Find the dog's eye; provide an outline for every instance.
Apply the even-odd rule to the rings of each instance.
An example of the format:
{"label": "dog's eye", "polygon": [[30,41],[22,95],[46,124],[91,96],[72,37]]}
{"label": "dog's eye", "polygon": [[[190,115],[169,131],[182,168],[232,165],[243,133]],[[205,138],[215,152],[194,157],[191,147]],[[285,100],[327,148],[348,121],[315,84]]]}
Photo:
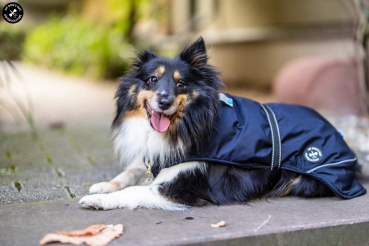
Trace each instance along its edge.
{"label": "dog's eye", "polygon": [[184,88],[185,87],[185,83],[181,82],[178,82],[177,84],[177,88]]}
{"label": "dog's eye", "polygon": [[149,82],[152,83],[156,83],[158,80],[156,76],[153,76],[149,78]]}

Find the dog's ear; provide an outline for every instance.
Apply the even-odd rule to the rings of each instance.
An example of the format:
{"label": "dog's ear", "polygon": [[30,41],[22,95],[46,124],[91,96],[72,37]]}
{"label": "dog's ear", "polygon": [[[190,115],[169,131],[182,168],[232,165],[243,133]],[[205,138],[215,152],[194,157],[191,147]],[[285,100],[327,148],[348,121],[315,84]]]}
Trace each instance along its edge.
{"label": "dog's ear", "polygon": [[150,49],[146,50],[140,51],[137,53],[137,57],[138,58],[134,59],[133,66],[138,67],[140,67],[145,63],[155,58],[157,58],[157,55]]}
{"label": "dog's ear", "polygon": [[189,45],[186,46],[180,54],[179,57],[184,61],[185,61],[193,66],[200,66],[206,64],[208,59],[206,50],[205,43],[202,37],[199,37],[199,39],[193,43]]}

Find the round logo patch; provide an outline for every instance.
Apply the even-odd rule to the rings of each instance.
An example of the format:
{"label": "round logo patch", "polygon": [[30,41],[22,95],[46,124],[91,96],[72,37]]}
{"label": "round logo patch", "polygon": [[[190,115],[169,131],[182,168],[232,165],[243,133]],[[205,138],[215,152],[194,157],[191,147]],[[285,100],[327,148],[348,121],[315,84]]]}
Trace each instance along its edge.
{"label": "round logo patch", "polygon": [[316,163],[320,162],[323,158],[323,156],[322,152],[319,148],[311,146],[309,147],[307,147],[304,151],[304,156],[305,160],[311,163]]}
{"label": "round logo patch", "polygon": [[3,9],[2,14],[5,21],[12,24],[18,23],[23,17],[23,9],[18,3],[12,2],[7,4],[6,4]]}

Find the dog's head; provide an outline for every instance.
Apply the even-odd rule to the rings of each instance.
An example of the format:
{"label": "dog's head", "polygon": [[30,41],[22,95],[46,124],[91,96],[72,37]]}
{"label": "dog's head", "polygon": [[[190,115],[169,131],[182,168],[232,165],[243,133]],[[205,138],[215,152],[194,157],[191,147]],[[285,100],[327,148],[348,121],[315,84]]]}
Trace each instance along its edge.
{"label": "dog's head", "polygon": [[210,132],[220,107],[218,99],[218,91],[223,85],[219,78],[219,74],[212,66],[207,63],[208,59],[204,41],[201,37],[191,45],[186,46],[180,54],[173,59],[158,57],[153,51],[149,50],[143,51],[139,53],[133,64],[133,68],[130,73],[123,77],[116,94],[117,99],[117,114],[113,123],[113,127],[119,127],[126,120],[133,117],[144,117],[154,130],[163,134],[163,137],[176,143],[180,137],[184,143],[198,145]]}

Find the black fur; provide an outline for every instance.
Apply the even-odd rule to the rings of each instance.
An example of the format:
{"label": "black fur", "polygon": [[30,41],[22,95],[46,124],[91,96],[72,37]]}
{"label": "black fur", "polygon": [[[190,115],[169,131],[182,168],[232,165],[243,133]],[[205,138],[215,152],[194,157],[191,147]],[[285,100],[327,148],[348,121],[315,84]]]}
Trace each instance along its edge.
{"label": "black fur", "polygon": [[[154,52],[150,50],[139,52],[133,64],[133,68],[130,73],[123,77],[116,94],[117,100],[117,113],[113,123],[113,128],[119,127],[122,123],[127,112],[137,110],[138,106],[137,95],[143,90],[157,92],[160,88],[164,88],[175,96],[186,95],[191,102],[186,104],[182,115],[175,124],[171,124],[166,135],[169,144],[175,147],[180,138],[189,149],[192,145],[199,147],[205,139],[209,137],[221,106],[218,97],[218,92],[223,86],[217,71],[207,63],[208,60],[204,40],[200,37],[196,42],[188,46],[176,57],[172,60],[158,57]],[[205,204],[209,202],[216,204],[228,204],[244,202],[264,196],[275,197],[286,195],[309,197],[332,196],[333,192],[324,184],[309,177],[284,170],[255,169],[251,170],[206,162],[205,167],[179,173],[177,177],[170,182],[164,183],[159,190],[162,195],[176,202],[192,206]],[[159,66],[165,67],[165,71],[155,84],[148,83],[149,78]],[[175,71],[179,71],[182,79],[186,84],[185,88],[178,89],[172,76]],[[292,183],[297,178],[301,179],[297,184]]]}
{"label": "black fur", "polygon": [[185,172],[180,173],[173,181],[164,184],[159,188],[159,192],[173,201],[190,206],[202,206],[207,204],[207,202],[213,202],[209,189],[208,175],[199,168],[187,173]]}
{"label": "black fur", "polygon": [[[162,195],[176,202],[191,206],[196,206],[207,205],[206,201],[217,205],[241,203],[249,201],[252,199],[264,197],[277,197],[287,195],[303,197],[309,198],[314,197],[325,197],[334,196],[334,193],[324,184],[310,177],[284,170],[256,169],[249,170],[232,166],[221,165],[212,163],[208,163],[206,170],[199,168],[189,172],[181,172],[175,179],[170,182],[162,184],[159,190]],[[302,177],[298,185],[290,186],[291,180],[300,176]]]}

